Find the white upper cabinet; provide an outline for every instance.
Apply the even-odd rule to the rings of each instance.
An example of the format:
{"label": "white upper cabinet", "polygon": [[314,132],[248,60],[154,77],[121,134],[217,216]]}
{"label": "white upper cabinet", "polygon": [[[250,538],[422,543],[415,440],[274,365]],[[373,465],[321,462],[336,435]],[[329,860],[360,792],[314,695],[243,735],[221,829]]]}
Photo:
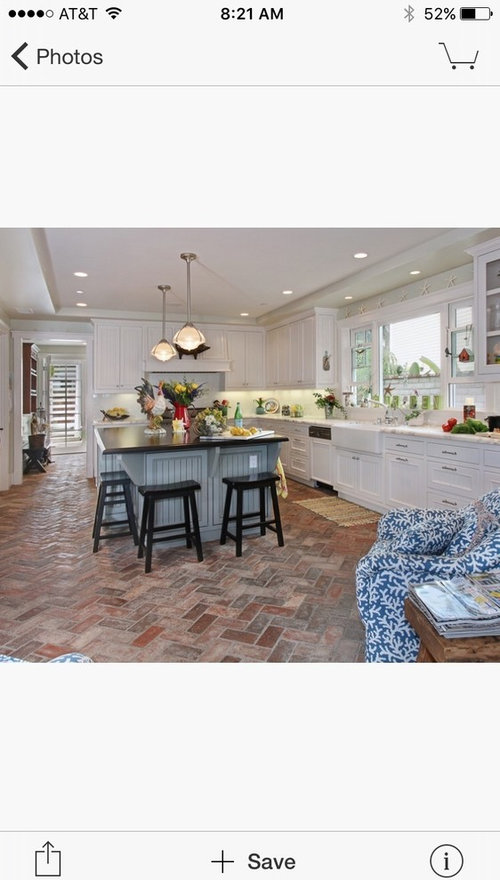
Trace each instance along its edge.
{"label": "white upper cabinet", "polygon": [[500,237],[467,250],[474,258],[474,277],[477,312],[478,342],[478,358],[477,369],[480,376],[500,374]]}
{"label": "white upper cabinet", "polygon": [[334,363],[335,311],[330,309],[315,309],[313,313],[308,313],[300,318],[296,318],[267,331],[266,337],[267,363],[267,383],[268,388],[279,387],[297,388],[302,387],[326,387],[333,384],[335,376]]}
{"label": "white upper cabinet", "polygon": [[264,370],[264,330],[234,330],[226,330],[227,347],[231,370],[226,374],[225,385],[226,390],[251,388],[257,390],[263,387],[265,379]]}
{"label": "white upper cabinet", "polygon": [[266,352],[267,380],[265,384],[270,388],[279,387],[290,387],[291,331],[289,323],[285,325],[268,330],[266,334]]}
{"label": "white upper cabinet", "polygon": [[142,324],[130,322],[95,321],[94,369],[94,392],[110,392],[114,391],[129,392],[139,383],[144,369],[143,328]]}

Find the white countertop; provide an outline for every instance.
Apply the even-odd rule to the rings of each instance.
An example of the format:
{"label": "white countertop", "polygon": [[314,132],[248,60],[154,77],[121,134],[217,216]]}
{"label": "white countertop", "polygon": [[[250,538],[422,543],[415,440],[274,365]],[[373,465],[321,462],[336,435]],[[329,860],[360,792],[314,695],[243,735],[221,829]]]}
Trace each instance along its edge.
{"label": "white countertop", "polygon": [[[473,435],[467,434],[444,432],[439,425],[413,425],[411,421],[406,424],[396,425],[349,419],[334,418],[330,419],[305,416],[300,418],[276,414],[271,416],[265,415],[266,420],[312,425],[329,426],[341,429],[346,428],[355,429],[361,431],[378,431],[383,433],[400,434],[428,439],[436,438],[454,442],[458,441],[489,443],[496,445],[500,444],[500,433],[488,432],[480,432]],[[254,421],[257,425],[260,416],[256,416]]]}

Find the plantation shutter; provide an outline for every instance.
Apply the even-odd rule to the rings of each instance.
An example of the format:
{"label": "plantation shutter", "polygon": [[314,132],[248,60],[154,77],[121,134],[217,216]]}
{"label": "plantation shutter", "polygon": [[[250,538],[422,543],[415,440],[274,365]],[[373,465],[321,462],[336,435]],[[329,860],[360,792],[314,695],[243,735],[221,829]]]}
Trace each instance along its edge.
{"label": "plantation shutter", "polygon": [[60,442],[65,443],[69,440],[82,440],[81,383],[81,365],[77,363],[56,363],[52,362],[50,366],[50,423],[51,441],[56,444]]}

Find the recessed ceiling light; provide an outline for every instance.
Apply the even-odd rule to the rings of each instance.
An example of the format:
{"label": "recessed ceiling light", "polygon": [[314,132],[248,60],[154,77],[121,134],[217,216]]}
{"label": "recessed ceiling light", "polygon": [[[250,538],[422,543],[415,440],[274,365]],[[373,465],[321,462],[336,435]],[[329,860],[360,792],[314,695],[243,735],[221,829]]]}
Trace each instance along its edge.
{"label": "recessed ceiling light", "polygon": [[293,290],[283,290],[282,293],[284,295],[291,295],[293,294]]}
{"label": "recessed ceiling light", "polygon": [[88,273],[80,271],[79,271],[72,273],[77,277],[88,277]]}
{"label": "recessed ceiling light", "polygon": [[408,274],[412,275],[416,275],[421,274],[421,270],[413,270]]}
{"label": "recessed ceiling light", "polygon": [[355,259],[363,259],[367,257],[369,255],[365,252],[358,252],[353,255]]}
{"label": "recessed ceiling light", "polygon": [[87,307],[87,303],[83,302],[77,302],[76,305],[78,307]]}
{"label": "recessed ceiling light", "polygon": [[347,300],[351,300],[354,298],[351,296],[345,296],[344,299]]}
{"label": "recessed ceiling light", "polygon": [[249,313],[247,312],[244,312],[240,313],[240,316],[249,316]]}

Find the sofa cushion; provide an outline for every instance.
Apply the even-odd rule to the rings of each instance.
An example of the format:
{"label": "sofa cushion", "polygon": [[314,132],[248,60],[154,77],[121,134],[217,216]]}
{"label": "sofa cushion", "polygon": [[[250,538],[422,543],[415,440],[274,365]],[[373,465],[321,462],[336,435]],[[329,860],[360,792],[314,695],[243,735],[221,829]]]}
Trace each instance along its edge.
{"label": "sofa cushion", "polygon": [[441,554],[446,550],[456,533],[457,525],[455,519],[450,521],[433,524],[427,521],[411,526],[399,537],[397,549],[400,553],[409,554],[416,553],[426,555]]}

